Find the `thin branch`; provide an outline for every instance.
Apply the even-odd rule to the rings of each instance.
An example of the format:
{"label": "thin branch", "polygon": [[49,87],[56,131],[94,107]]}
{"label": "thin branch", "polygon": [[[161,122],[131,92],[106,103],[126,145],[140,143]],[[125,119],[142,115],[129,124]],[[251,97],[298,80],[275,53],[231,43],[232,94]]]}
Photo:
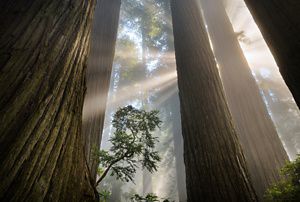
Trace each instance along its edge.
{"label": "thin branch", "polygon": [[100,182],[104,179],[113,165],[114,165],[125,158],[129,158],[133,156],[134,154],[134,152],[131,152],[127,151],[126,153],[117,159],[111,162],[108,167],[107,167],[103,173],[97,181],[96,183],[96,187],[98,186]]}

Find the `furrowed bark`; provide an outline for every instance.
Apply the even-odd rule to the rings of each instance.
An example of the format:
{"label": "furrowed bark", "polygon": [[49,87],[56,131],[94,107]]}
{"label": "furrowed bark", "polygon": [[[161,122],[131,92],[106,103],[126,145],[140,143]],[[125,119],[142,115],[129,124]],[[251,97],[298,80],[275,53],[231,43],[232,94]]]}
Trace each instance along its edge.
{"label": "furrowed bark", "polygon": [[81,132],[81,124],[83,101],[85,89],[85,65],[89,47],[89,36],[95,1],[91,0],[87,1],[76,0],[72,1],[64,0],[32,0],[28,1],[18,0],[13,2],[5,1],[0,3],[1,12],[0,49],[0,107],[0,135],[0,201],[94,201],[98,199],[93,187],[85,158]]}
{"label": "furrowed bark", "polygon": [[114,55],[117,33],[121,0],[98,0],[96,7],[91,37],[91,48],[88,61],[86,77],[87,83],[87,92],[85,98],[83,110],[83,134],[86,140],[85,143],[85,151],[93,182],[96,182],[97,169],[98,165],[98,161],[93,154],[93,150],[99,150],[100,146],[105,115],[106,104],[109,87]]}
{"label": "furrowed bark", "polygon": [[296,0],[287,0],[283,1],[267,0],[262,1],[258,0],[245,0],[246,3],[262,33],[276,61],[282,76],[290,90],[299,108],[300,106],[300,33],[300,17],[299,13],[300,7],[300,1]]}
{"label": "furrowed bark", "polygon": [[207,34],[201,18],[201,13],[196,0],[172,0],[171,4],[173,21],[176,59],[181,110],[182,132],[184,140],[184,154],[186,169],[187,195],[189,201],[206,201],[210,202],[215,201],[257,201],[251,184],[248,176],[245,161],[232,123],[230,114],[226,103],[222,85],[212,51],[211,51]]}
{"label": "furrowed bark", "polygon": [[267,188],[273,183],[279,180],[279,171],[288,159],[288,157],[279,138],[274,125],[270,117],[255,80],[252,75],[250,68],[239,45],[238,41],[221,1],[217,0],[201,0],[204,17],[208,28],[211,41],[214,48],[214,53],[220,68],[221,76],[230,110],[232,114],[233,118],[245,156],[247,164],[255,190],[261,200],[263,200],[263,196]]}

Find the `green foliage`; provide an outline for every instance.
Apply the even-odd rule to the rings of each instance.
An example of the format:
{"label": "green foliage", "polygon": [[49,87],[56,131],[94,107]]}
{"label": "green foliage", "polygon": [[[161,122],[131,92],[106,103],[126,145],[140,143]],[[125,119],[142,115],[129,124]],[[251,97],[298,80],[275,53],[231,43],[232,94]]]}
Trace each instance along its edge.
{"label": "green foliage", "polygon": [[274,185],[270,188],[267,191],[265,195],[265,200],[268,201],[288,202],[291,201],[300,201],[300,155],[298,155],[298,158],[293,162],[286,163],[288,164],[281,169],[281,174],[284,178],[278,183]]}
{"label": "green foliage", "polygon": [[114,115],[112,124],[115,129],[114,135],[110,139],[112,146],[109,151],[100,150],[97,155],[100,163],[100,178],[97,182],[97,186],[101,180],[102,181],[109,171],[111,171],[111,176],[116,176],[116,178],[127,182],[132,181],[138,165],[142,165],[143,170],[145,167],[148,171],[153,172],[157,170],[157,164],[160,160],[158,153],[155,149],[155,143],[159,141],[152,134],[159,126],[161,122],[158,116],[159,112],[155,110],[148,112],[144,110],[139,110],[129,105],[118,110]]}
{"label": "green foliage", "polygon": [[97,172],[98,176],[100,176],[104,173],[104,169],[102,167],[98,167]]}
{"label": "green foliage", "polygon": [[168,199],[161,199],[156,195],[152,193],[151,193],[149,194],[148,194],[144,197],[137,194],[135,194],[132,198],[131,196],[131,201],[134,202],[161,202],[159,201],[166,202],[172,202]]}
{"label": "green foliage", "polygon": [[111,194],[111,192],[107,190],[104,190],[99,193],[100,201],[102,202],[106,202],[110,196]]}
{"label": "green foliage", "polygon": [[170,16],[168,12],[170,12],[169,4],[169,0],[145,0],[141,1],[131,0],[122,0],[123,6],[123,10],[121,22],[121,28],[122,30],[122,25],[141,34],[142,40],[144,44],[149,47],[156,48],[160,48],[164,41],[166,41],[167,36],[165,35],[167,26],[166,25],[168,20],[166,16]]}

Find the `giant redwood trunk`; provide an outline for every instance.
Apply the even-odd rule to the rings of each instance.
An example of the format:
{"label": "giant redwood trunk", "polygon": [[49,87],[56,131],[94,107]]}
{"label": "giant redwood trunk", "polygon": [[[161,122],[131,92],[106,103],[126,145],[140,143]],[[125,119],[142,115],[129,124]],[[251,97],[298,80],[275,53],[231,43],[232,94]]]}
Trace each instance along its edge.
{"label": "giant redwood trunk", "polygon": [[0,21],[1,25],[0,32],[0,107],[0,135],[0,201],[96,201],[96,195],[92,186],[84,153],[81,131],[81,123],[83,102],[85,87],[84,75],[86,59],[88,53],[90,28],[95,2],[94,0],[85,1],[79,0],[68,1],[64,0],[18,0],[14,1],[1,1],[0,6],[1,14]]}
{"label": "giant redwood trunk", "polygon": [[112,67],[115,49],[119,15],[120,10],[121,0],[98,0],[96,6],[94,18],[91,35],[91,50],[88,58],[86,78],[87,82],[87,90],[84,103],[83,112],[83,134],[86,139],[85,146],[86,156],[91,173],[92,178],[95,183],[96,178],[98,163],[93,154],[94,150],[98,150],[101,142],[102,133],[104,121],[107,97],[109,88]]}
{"label": "giant redwood trunk", "polygon": [[245,156],[245,157],[254,187],[261,200],[267,188],[275,181],[279,179],[279,170],[285,163],[288,158],[274,125],[269,115],[262,98],[258,87],[240,47],[238,41],[228,17],[220,0],[201,0],[204,17],[209,30],[210,38],[214,48],[214,53],[219,65],[226,96],[233,118]]}
{"label": "giant redwood trunk", "polygon": [[276,61],[282,76],[290,90],[299,108],[300,106],[300,33],[300,17],[299,13],[300,9],[300,0],[286,0],[282,1],[270,0],[245,0],[246,3],[262,33]]}
{"label": "giant redwood trunk", "polygon": [[184,154],[186,170],[187,196],[189,202],[205,201],[209,202],[216,201],[257,201],[251,183],[248,176],[245,161],[232,123],[230,114],[226,103],[222,85],[218,71],[201,16],[200,9],[196,0],[172,0],[171,2],[173,21],[177,70],[181,110],[182,130],[184,141]]}

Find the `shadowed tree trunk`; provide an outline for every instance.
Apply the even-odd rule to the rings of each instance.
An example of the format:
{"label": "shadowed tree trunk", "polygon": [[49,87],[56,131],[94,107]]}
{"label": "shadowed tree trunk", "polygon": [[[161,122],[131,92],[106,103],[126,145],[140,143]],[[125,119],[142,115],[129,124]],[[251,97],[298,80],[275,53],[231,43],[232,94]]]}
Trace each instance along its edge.
{"label": "shadowed tree trunk", "polygon": [[83,101],[85,88],[84,74],[86,59],[88,53],[90,28],[95,4],[94,0],[87,1],[75,0],[71,1],[63,0],[18,0],[14,1],[1,1],[0,5],[1,15],[0,20],[1,24],[0,33],[0,107],[0,135],[0,201],[95,201],[97,196],[92,185],[85,158],[81,132],[81,125]]}
{"label": "shadowed tree trunk", "polygon": [[266,190],[271,184],[279,179],[279,171],[288,159],[287,155],[278,136],[277,132],[264,103],[258,87],[240,47],[235,33],[223,6],[221,0],[201,0],[204,17],[206,21],[211,39],[214,49],[215,56],[220,67],[220,71],[225,90],[226,97],[228,102],[244,153],[247,164],[255,190],[261,200]]}
{"label": "shadowed tree trunk", "polygon": [[297,104],[300,108],[300,33],[300,17],[299,13],[300,9],[300,0],[287,0],[283,1],[267,0],[262,1],[260,0],[245,0],[246,3],[262,33],[279,67],[279,69]]}
{"label": "shadowed tree trunk", "polygon": [[184,154],[186,170],[187,193],[188,201],[255,201],[256,199],[251,183],[248,176],[245,161],[238,141],[237,136],[231,121],[231,117],[226,103],[222,85],[212,51],[211,50],[207,34],[201,18],[201,13],[197,0],[172,0],[171,4],[173,20],[175,45],[176,59],[181,112],[182,128],[182,133],[184,140]]}
{"label": "shadowed tree trunk", "polygon": [[99,150],[101,142],[105,114],[106,104],[110,81],[116,42],[118,24],[121,0],[98,0],[96,7],[91,35],[91,48],[88,60],[86,79],[87,81],[87,90],[84,103],[83,112],[83,134],[86,139],[85,144],[85,151],[93,182],[96,182],[96,179],[98,163],[97,159],[93,158],[93,150]]}
{"label": "shadowed tree trunk", "polygon": [[184,140],[184,154],[186,169],[186,175],[187,193],[188,201],[210,201],[257,201],[251,184],[248,176],[246,166],[242,152],[238,142],[237,136],[231,121],[231,117],[226,103],[221,82],[216,64],[209,43],[207,34],[201,18],[201,12],[196,0],[172,0],[171,4],[173,20],[175,45],[181,112],[182,128],[182,132]]}

